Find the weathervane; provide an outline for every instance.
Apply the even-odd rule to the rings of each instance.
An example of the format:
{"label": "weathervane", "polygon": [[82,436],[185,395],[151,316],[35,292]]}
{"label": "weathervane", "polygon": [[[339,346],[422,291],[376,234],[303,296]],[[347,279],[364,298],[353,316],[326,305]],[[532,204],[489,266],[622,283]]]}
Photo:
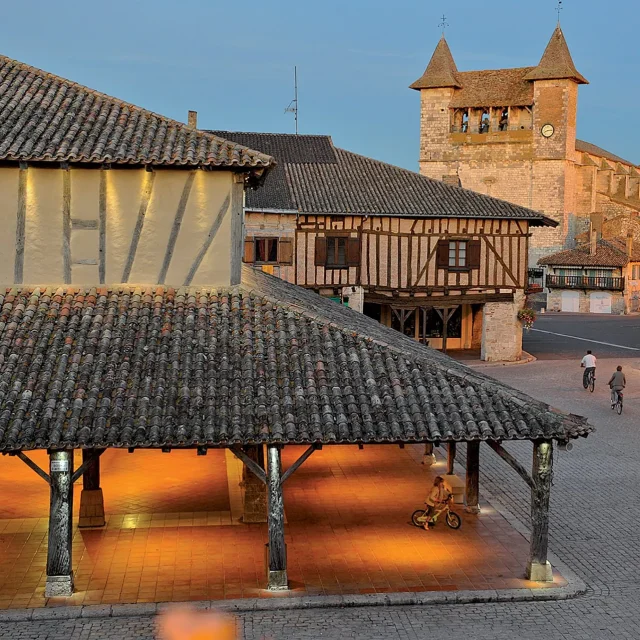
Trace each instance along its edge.
{"label": "weathervane", "polygon": [[442,22],[437,25],[442,28],[442,34],[444,37],[445,31],[446,29],[449,25],[446,20],[446,16],[443,14],[442,18]]}
{"label": "weathervane", "polygon": [[556,8],[556,11],[558,15],[558,27],[560,24],[560,14],[563,9],[562,4],[562,0],[558,0],[558,4]]}
{"label": "weathervane", "polygon": [[290,102],[289,106],[285,109],[285,113],[293,113],[295,121],[295,134],[298,135],[298,95],[297,72],[297,66],[294,66],[294,99]]}

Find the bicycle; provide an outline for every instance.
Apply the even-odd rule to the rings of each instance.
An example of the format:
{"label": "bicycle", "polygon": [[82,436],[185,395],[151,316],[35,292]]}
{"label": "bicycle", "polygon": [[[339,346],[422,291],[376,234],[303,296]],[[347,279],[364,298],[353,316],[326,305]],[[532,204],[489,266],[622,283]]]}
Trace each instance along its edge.
{"label": "bicycle", "polygon": [[611,408],[616,411],[618,415],[621,415],[623,407],[623,395],[620,391],[616,390],[612,390],[612,401],[613,399],[613,394],[615,394],[615,402],[612,402]]}
{"label": "bicycle", "polygon": [[445,521],[448,526],[453,529],[459,529],[462,522],[460,516],[450,509],[453,502],[453,497],[451,494],[446,501],[442,503],[440,507],[435,507],[432,515],[428,516],[426,509],[419,509],[413,512],[411,519],[412,523],[417,527],[423,528],[426,523],[434,527],[439,516],[445,512]]}
{"label": "bicycle", "polygon": [[595,387],[595,373],[593,370],[586,373],[586,382],[585,389],[587,389],[588,388],[593,394]]}

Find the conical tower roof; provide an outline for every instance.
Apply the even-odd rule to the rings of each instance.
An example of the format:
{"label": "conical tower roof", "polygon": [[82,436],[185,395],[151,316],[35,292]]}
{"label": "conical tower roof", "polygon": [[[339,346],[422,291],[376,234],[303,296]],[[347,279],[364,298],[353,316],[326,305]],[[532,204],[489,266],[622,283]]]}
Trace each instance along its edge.
{"label": "conical tower roof", "polygon": [[563,33],[558,24],[544,52],[539,64],[525,76],[524,80],[565,79],[570,79],[575,81],[580,84],[588,84],[588,82],[576,69]]}
{"label": "conical tower roof", "polygon": [[458,71],[449,47],[443,34],[423,75],[409,87],[418,90],[432,88],[452,87],[459,88],[462,86],[457,78]]}

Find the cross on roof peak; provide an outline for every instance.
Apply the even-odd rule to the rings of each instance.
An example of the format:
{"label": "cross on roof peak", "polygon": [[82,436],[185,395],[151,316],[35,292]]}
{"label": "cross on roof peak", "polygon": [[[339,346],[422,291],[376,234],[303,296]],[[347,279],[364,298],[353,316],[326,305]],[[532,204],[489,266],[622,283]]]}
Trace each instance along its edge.
{"label": "cross on roof peak", "polygon": [[438,26],[442,28],[442,35],[444,38],[446,28],[450,25],[448,23],[446,20],[446,15],[443,14],[441,21]]}

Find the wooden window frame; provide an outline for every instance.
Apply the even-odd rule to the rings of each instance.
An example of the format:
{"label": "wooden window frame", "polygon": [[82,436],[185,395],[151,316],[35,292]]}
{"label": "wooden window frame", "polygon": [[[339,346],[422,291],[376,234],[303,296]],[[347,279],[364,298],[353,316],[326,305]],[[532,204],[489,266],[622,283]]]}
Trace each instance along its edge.
{"label": "wooden window frame", "polygon": [[[325,269],[344,269],[348,268],[347,251],[348,235],[336,234],[326,234],[326,241],[327,246],[326,251]],[[333,253],[333,258],[337,258],[339,251],[339,244],[341,240],[344,245],[344,263],[335,262],[331,260],[331,254]],[[333,251],[331,249],[331,244],[334,243]]]}
{"label": "wooden window frame", "polygon": [[[469,242],[467,239],[458,239],[454,238],[449,240],[449,255],[447,267],[448,271],[469,271],[470,269],[468,258]],[[455,243],[455,258],[454,256],[455,263],[451,265],[451,245]],[[465,248],[464,255],[464,263],[460,263],[460,247],[463,243]]]}
{"label": "wooden window frame", "polygon": [[[279,237],[260,236],[262,237],[253,237],[254,247],[254,256],[255,258],[254,263],[258,265],[275,265],[279,264],[278,256],[279,242]],[[275,242],[275,260],[258,260],[258,242]],[[269,256],[270,251],[266,251],[265,254]]]}

